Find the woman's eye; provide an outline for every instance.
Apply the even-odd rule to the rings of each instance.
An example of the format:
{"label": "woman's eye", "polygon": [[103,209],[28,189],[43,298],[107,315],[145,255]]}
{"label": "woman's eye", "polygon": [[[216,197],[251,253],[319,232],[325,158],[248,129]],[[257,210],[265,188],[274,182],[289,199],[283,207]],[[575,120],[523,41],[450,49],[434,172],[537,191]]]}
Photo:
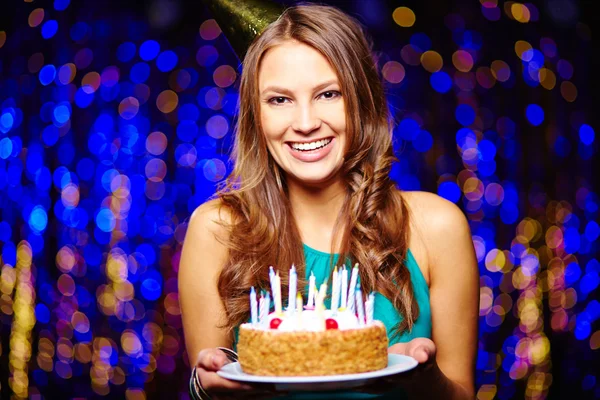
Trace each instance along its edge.
{"label": "woman's eye", "polygon": [[288,98],[284,97],[278,96],[280,97],[274,97],[269,100],[269,103],[276,105],[283,105],[287,99]]}
{"label": "woman's eye", "polygon": [[328,92],[324,92],[320,95],[322,96],[326,99],[332,99],[337,97],[341,95],[339,92],[335,91],[326,91]]}

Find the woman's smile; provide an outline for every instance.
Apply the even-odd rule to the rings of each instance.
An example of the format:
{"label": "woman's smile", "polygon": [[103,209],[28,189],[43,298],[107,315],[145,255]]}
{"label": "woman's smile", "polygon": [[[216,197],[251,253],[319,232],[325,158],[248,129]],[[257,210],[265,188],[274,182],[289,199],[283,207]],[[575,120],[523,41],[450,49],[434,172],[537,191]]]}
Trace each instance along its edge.
{"label": "woman's smile", "polygon": [[288,142],[286,143],[290,153],[294,158],[303,162],[316,162],[321,160],[327,156],[335,145],[335,138],[330,137],[328,138],[315,140],[310,142]]}

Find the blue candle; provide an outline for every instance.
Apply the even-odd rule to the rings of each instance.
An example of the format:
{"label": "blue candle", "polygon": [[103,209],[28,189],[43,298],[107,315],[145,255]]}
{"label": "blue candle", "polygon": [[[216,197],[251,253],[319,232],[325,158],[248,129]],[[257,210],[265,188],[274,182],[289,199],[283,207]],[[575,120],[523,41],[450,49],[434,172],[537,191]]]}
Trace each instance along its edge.
{"label": "blue candle", "polygon": [[289,277],[289,290],[288,307],[288,311],[291,313],[295,312],[297,285],[297,275],[296,270],[294,265],[291,266]]}
{"label": "blue candle", "polygon": [[257,312],[258,314],[257,307],[257,302],[256,293],[254,287],[251,287],[250,297],[251,311],[251,321],[253,326],[256,326],[257,322]]}

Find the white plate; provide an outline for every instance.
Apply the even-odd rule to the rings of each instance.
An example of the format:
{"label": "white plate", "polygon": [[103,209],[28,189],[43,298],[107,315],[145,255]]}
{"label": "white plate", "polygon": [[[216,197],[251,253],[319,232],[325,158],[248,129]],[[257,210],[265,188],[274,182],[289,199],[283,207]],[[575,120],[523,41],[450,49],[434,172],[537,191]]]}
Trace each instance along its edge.
{"label": "white plate", "polygon": [[248,374],[243,372],[239,362],[231,363],[224,366],[216,373],[221,377],[232,380],[248,383],[266,383],[275,384],[275,390],[289,391],[290,390],[327,390],[351,388],[362,386],[368,383],[368,381],[385,376],[393,375],[410,370],[416,367],[419,363],[413,358],[408,356],[395,354],[388,354],[388,366],[380,370],[362,373],[321,376],[261,376]]}

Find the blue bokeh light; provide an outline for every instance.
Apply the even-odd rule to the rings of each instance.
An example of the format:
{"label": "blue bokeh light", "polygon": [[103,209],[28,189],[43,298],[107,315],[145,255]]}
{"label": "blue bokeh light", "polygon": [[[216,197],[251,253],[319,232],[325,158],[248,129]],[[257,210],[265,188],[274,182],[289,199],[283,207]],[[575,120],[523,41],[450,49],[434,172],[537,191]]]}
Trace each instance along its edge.
{"label": "blue bokeh light", "polygon": [[447,93],[451,89],[452,85],[452,80],[447,73],[442,71],[434,72],[430,77],[430,84],[434,90],[440,93]]}
{"label": "blue bokeh light", "polygon": [[44,39],[49,39],[53,37],[57,32],[58,28],[58,22],[55,20],[47,20],[42,26],[41,32]]}
{"label": "blue bokeh light", "polygon": [[441,183],[438,187],[438,195],[454,203],[457,203],[461,196],[461,190],[459,186],[454,182],[448,182],[450,181]]}
{"label": "blue bokeh light", "polygon": [[595,138],[595,132],[593,128],[589,125],[587,124],[582,124],[579,129],[579,137],[582,143],[589,146],[590,145],[594,142]]}
{"label": "blue bokeh light", "polygon": [[529,104],[526,109],[526,116],[528,120],[532,125],[537,126],[541,125],[544,120],[544,112],[542,108],[538,105],[536,104]]}
{"label": "blue bokeh light", "polygon": [[141,44],[139,51],[140,58],[145,61],[149,61],[155,58],[158,54],[160,50],[160,46],[158,42],[154,40],[148,40]]}
{"label": "blue bokeh light", "polygon": [[178,56],[172,51],[168,50],[161,53],[158,57],[156,63],[158,69],[162,72],[167,72],[173,70],[176,66],[178,62]]}

